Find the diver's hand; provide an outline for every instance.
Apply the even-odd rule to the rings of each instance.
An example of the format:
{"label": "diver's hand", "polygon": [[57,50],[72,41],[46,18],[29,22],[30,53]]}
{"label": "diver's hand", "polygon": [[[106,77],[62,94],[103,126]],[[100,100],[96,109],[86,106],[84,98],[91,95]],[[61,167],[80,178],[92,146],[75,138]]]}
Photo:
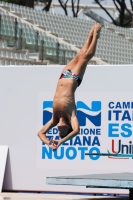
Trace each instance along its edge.
{"label": "diver's hand", "polygon": [[57,144],[53,139],[52,137],[49,141],[48,146],[54,150],[55,150],[59,147],[57,147],[58,142]]}
{"label": "diver's hand", "polygon": [[55,150],[54,148],[53,151],[56,151],[58,147],[62,144],[62,140],[54,140],[54,143],[56,146]]}

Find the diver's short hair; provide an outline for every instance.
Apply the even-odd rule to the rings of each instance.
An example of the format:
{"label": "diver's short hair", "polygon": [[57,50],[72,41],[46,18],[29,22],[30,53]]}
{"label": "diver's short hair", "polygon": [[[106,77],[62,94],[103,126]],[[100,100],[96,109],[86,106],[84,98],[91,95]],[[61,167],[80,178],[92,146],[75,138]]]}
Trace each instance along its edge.
{"label": "diver's short hair", "polygon": [[[72,127],[69,123],[69,127],[67,133],[64,133],[63,131],[59,133],[59,135],[61,139],[65,137],[71,132],[73,131]],[[62,127],[63,127],[63,126],[62,125]]]}

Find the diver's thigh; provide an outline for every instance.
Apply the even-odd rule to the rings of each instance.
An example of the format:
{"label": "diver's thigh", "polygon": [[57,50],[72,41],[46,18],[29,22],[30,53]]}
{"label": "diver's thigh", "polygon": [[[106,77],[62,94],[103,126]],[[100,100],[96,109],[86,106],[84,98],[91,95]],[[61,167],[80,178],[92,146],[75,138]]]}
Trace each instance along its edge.
{"label": "diver's thigh", "polygon": [[79,61],[79,55],[77,55],[63,68],[62,72],[68,69],[70,69],[72,72],[73,69],[73,67],[74,69],[76,65]]}

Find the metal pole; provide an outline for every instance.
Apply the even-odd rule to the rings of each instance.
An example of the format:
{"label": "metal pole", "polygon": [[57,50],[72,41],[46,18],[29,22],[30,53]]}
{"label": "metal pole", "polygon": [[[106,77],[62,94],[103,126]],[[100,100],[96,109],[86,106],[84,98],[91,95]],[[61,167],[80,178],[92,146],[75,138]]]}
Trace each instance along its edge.
{"label": "metal pole", "polygon": [[65,66],[66,56],[66,51],[63,51],[63,63]]}
{"label": "metal pole", "polygon": [[17,49],[17,36],[18,24],[17,18],[15,18],[15,35],[14,33],[15,41],[15,46]]}
{"label": "metal pole", "polygon": [[2,23],[1,13],[0,15],[0,40],[1,38],[1,21]]}
{"label": "metal pole", "polygon": [[20,29],[19,32],[19,44],[18,49],[21,50],[22,50],[22,31],[24,30]]}
{"label": "metal pole", "polygon": [[44,57],[44,40],[41,40],[41,60],[43,63]]}
{"label": "metal pole", "polygon": [[39,33],[40,32],[36,31],[35,38],[35,51],[38,52],[38,43],[39,37]]}
{"label": "metal pole", "polygon": [[59,63],[59,50],[60,46],[59,42],[57,42],[56,47],[56,62]]}

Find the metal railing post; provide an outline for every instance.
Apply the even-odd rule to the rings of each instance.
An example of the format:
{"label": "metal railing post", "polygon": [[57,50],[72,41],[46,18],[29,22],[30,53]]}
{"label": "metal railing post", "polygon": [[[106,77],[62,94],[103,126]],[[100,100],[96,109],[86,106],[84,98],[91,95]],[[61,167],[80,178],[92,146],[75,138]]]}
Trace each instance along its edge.
{"label": "metal railing post", "polygon": [[65,66],[66,62],[66,51],[64,49],[63,54],[63,63]]}
{"label": "metal railing post", "polygon": [[56,47],[56,62],[59,63],[59,53],[60,49],[59,51],[60,46],[59,42],[57,42]]}
{"label": "metal railing post", "polygon": [[39,33],[40,32],[36,31],[35,38],[35,51],[38,52],[38,43],[39,37]]}
{"label": "metal railing post", "polygon": [[43,63],[44,57],[44,40],[41,40],[41,50],[40,54],[41,53],[40,59]]}
{"label": "metal railing post", "polygon": [[0,15],[0,40],[1,38],[1,30],[2,20],[1,13]]}
{"label": "metal railing post", "polygon": [[22,34],[23,30],[21,28],[19,31],[19,42],[18,49],[21,50],[22,50]]}
{"label": "metal railing post", "polygon": [[15,47],[17,50],[17,36],[18,26],[18,22],[16,17],[15,19],[15,30],[14,35],[15,43]]}

